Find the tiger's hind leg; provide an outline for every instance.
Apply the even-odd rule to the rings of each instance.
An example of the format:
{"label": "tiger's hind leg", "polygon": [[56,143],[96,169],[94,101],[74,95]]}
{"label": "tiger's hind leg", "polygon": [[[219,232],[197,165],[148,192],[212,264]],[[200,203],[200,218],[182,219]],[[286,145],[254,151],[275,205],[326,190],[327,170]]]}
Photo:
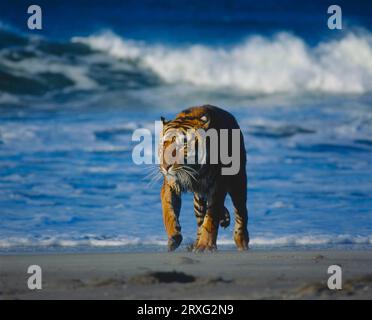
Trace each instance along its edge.
{"label": "tiger's hind leg", "polygon": [[178,220],[181,207],[181,195],[172,190],[168,184],[164,181],[161,191],[161,197],[163,213],[163,220],[164,224],[168,237],[168,251],[174,251],[180,244],[182,242],[181,227]]}
{"label": "tiger's hind leg", "polygon": [[223,211],[222,209],[220,217],[220,221],[219,223],[221,227],[226,228],[230,225],[230,214],[227,208],[225,207],[223,207]]}
{"label": "tiger's hind leg", "polygon": [[247,179],[245,173],[241,173],[237,178],[232,184],[229,192],[231,197],[234,208],[235,217],[234,236],[234,240],[236,245],[239,250],[247,250],[249,241],[249,235],[247,227],[248,221],[248,213],[246,204],[247,200]]}

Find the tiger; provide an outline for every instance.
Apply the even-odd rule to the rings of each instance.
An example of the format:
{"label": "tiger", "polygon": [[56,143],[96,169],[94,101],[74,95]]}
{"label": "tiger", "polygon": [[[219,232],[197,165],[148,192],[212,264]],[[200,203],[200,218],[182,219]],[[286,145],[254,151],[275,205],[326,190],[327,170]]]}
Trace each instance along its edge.
{"label": "tiger", "polygon": [[[161,116],[162,130],[158,149],[160,162],[159,169],[163,177],[163,182],[160,193],[164,226],[168,237],[168,251],[173,251],[179,247],[182,241],[181,227],[179,221],[179,216],[181,208],[181,193],[186,192],[194,193],[194,214],[196,218],[197,228],[196,239],[188,248],[194,252],[213,251],[217,249],[217,236],[219,226],[226,228],[230,223],[230,215],[228,210],[224,205],[226,194],[230,195],[234,209],[235,223],[233,235],[234,241],[238,250],[247,250],[249,241],[248,225],[247,194],[246,151],[243,136],[235,117],[230,113],[218,107],[210,105],[204,105],[187,108],[181,112],[172,120],[167,120]],[[168,164],[165,152],[175,138],[167,134],[173,130],[178,130],[184,133],[191,129],[196,130],[200,129],[207,130],[211,128],[216,129],[238,129],[240,136],[240,162],[239,171],[234,175],[221,175],[221,168],[225,165],[219,160],[215,164],[203,163],[188,164],[183,161],[176,161]]]}

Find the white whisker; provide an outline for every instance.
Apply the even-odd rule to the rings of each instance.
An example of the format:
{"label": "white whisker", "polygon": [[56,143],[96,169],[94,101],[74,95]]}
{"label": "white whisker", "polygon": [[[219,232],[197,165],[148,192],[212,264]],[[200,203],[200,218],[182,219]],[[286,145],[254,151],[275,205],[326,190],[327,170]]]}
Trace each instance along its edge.
{"label": "white whisker", "polygon": [[157,182],[161,179],[162,175],[158,166],[154,166],[146,169],[151,172],[149,172],[141,179],[144,180],[148,180],[149,178],[149,182],[147,183],[147,187],[151,187]]}
{"label": "white whisker", "polygon": [[193,179],[196,183],[197,181],[197,180],[195,176],[190,172],[186,171],[188,170],[183,170],[183,172]]}

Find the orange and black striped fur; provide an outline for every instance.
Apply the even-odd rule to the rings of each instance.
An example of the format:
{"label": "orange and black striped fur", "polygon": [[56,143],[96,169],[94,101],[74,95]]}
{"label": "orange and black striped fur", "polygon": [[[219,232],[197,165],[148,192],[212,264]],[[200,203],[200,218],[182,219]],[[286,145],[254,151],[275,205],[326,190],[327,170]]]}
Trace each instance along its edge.
{"label": "orange and black striped fur", "polygon": [[[186,191],[194,193],[194,211],[197,222],[197,232],[196,239],[192,246],[193,251],[215,250],[218,230],[219,225],[226,228],[230,222],[230,215],[224,204],[226,194],[230,195],[233,203],[235,216],[234,238],[237,248],[241,250],[248,249],[249,237],[247,227],[247,209],[246,205],[247,197],[246,153],[242,134],[240,132],[240,168],[238,173],[234,175],[221,175],[222,163],[214,164],[180,164],[176,162],[171,165],[166,162],[163,154],[159,154],[162,159],[160,170],[164,176],[164,180],[161,191],[161,197],[164,223],[168,238],[168,249],[173,252],[182,242],[181,227],[178,220],[181,207],[181,193]],[[206,105],[198,107],[193,107],[179,113],[174,120],[167,121],[162,117],[163,127],[162,137],[166,136],[167,131],[173,129],[185,130],[190,129],[240,129],[236,120],[229,112],[214,106]],[[164,150],[171,141],[162,138],[160,150]]]}

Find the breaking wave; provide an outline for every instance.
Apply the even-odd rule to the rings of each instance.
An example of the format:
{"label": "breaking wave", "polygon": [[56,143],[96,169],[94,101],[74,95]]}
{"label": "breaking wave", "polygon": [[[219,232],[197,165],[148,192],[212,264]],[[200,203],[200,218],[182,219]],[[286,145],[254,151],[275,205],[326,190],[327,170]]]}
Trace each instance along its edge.
{"label": "breaking wave", "polygon": [[[368,32],[351,32],[340,38],[321,42],[314,46],[308,45],[303,39],[290,33],[280,32],[271,37],[256,35],[234,45],[214,46],[205,44],[177,45],[153,44],[124,38],[110,31],[102,32],[85,37],[73,37],[70,41],[58,42],[38,37],[27,37],[0,25],[0,104],[29,104],[25,97],[30,97],[39,102],[68,103],[88,100],[90,106],[100,99],[115,104],[115,100],[123,102],[123,94],[134,90],[174,86],[174,92],[193,92],[192,88],[209,92],[225,92],[231,95],[267,95],[280,93],[299,94],[307,93],[350,94],[362,94],[372,91],[372,35]],[[111,99],[103,98],[109,95]]]}
{"label": "breaking wave", "polygon": [[304,91],[318,91],[332,93],[349,93],[358,94],[367,92],[372,90],[372,36],[368,34],[358,35],[350,33],[340,39],[320,43],[314,47],[310,47],[300,38],[288,33],[282,32],[271,38],[259,36],[253,36],[241,43],[230,47],[212,47],[205,45],[193,45],[175,48],[162,45],[151,45],[124,39],[111,32],[107,32],[87,37],[74,37],[71,42],[85,44],[93,49],[103,51],[116,58],[138,61],[167,83],[186,83],[213,89],[224,88],[232,88],[239,91],[266,94],[282,92],[294,93]]}

